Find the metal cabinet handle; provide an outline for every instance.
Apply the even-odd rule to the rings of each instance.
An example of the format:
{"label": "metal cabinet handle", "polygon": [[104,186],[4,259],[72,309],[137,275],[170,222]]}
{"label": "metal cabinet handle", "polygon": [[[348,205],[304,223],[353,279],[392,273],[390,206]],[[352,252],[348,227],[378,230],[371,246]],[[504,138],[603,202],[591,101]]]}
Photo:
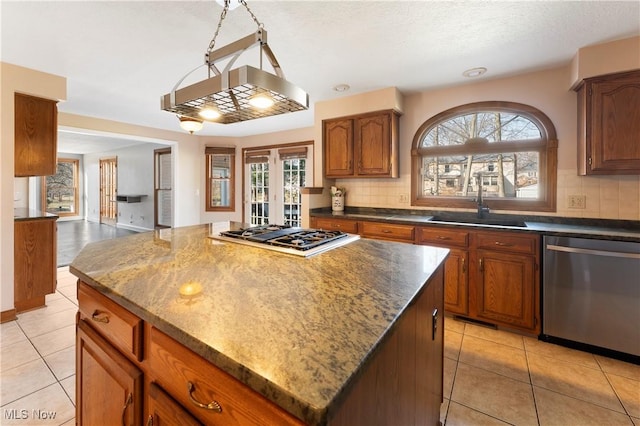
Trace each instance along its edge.
{"label": "metal cabinet handle", "polygon": [[462,269],[462,273],[465,274],[466,272],[466,265],[465,258],[462,258],[461,263],[462,263],[461,267]]}
{"label": "metal cabinet handle", "polygon": [[148,418],[146,426],[153,426],[153,416],[150,414],[148,417]]}
{"label": "metal cabinet handle", "polygon": [[95,310],[90,318],[94,321],[104,323],[109,323],[109,317],[108,313],[102,312],[97,311],[99,310]]}
{"label": "metal cabinet handle", "polygon": [[436,336],[437,327],[438,315],[438,310],[439,309],[435,308],[432,313],[432,340],[435,340]]}
{"label": "metal cabinet handle", "polygon": [[494,244],[497,246],[507,247],[511,247],[513,245],[511,244],[498,241],[497,240]]}
{"label": "metal cabinet handle", "polygon": [[382,232],[385,233],[392,233],[392,231],[388,229],[383,229]]}
{"label": "metal cabinet handle", "polygon": [[197,400],[193,397],[193,392],[195,392],[195,386],[190,380],[187,385],[189,397],[192,403],[198,407],[213,411],[221,414],[222,410],[221,405],[217,401],[213,400],[213,401],[207,404],[202,403]]}
{"label": "metal cabinet handle", "polygon": [[122,410],[122,425],[125,426],[126,426],[125,418],[126,414],[127,407],[133,402],[132,393],[129,393]]}
{"label": "metal cabinet handle", "polygon": [[481,257],[479,260],[479,266],[481,273],[483,270],[483,260]]}
{"label": "metal cabinet handle", "polygon": [[441,236],[437,236],[437,239],[440,240],[447,240],[451,239],[449,237]]}

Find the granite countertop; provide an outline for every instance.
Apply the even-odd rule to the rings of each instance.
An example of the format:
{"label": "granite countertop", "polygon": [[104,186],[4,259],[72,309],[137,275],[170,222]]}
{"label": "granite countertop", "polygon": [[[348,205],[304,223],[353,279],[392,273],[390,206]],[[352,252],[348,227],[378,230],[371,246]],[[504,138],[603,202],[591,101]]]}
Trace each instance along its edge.
{"label": "granite countertop", "polygon": [[[544,235],[553,235],[640,242],[640,221],[575,218],[568,218],[552,216],[522,215],[501,214],[491,213],[483,220],[476,221],[475,214],[470,212],[409,210],[395,209],[350,208],[342,212],[333,212],[328,208],[311,210],[311,217],[329,217],[360,220],[370,220],[383,222],[421,226],[435,225],[444,226],[514,230],[525,232],[533,232]],[[521,222],[517,227],[510,223]],[[447,220],[438,220],[445,217]]]}
{"label": "granite countertop", "polygon": [[[311,424],[319,424],[344,396],[345,387],[364,365],[383,338],[448,254],[448,250],[425,246],[362,239],[318,255],[305,258],[208,238],[213,225],[200,225],[155,231],[88,244],[70,265],[71,272],[104,294],[213,363],[294,415]],[[203,289],[200,295],[191,300],[180,297],[179,288],[187,283],[199,283]]]}
{"label": "granite countertop", "polygon": [[24,208],[14,208],[14,221],[32,220],[49,219],[54,219],[58,218],[58,216],[50,213],[39,210]]}

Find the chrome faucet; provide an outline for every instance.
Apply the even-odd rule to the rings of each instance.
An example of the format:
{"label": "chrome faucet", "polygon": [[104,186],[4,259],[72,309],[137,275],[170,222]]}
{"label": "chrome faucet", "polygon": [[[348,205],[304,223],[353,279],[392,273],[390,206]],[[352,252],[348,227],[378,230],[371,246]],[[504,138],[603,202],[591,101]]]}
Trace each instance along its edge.
{"label": "chrome faucet", "polygon": [[478,172],[477,174],[478,186],[478,191],[476,199],[477,207],[477,218],[482,219],[485,213],[490,213],[490,208],[483,204],[483,190],[482,173]]}

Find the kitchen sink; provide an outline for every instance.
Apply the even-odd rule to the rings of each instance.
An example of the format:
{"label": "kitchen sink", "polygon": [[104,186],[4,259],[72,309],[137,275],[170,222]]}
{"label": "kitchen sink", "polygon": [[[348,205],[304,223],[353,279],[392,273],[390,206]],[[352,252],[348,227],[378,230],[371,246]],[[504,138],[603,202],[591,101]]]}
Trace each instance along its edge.
{"label": "kitchen sink", "polygon": [[454,223],[471,224],[488,225],[512,227],[525,227],[527,226],[525,222],[520,220],[514,219],[492,218],[481,218],[465,216],[455,216],[434,216],[432,221]]}

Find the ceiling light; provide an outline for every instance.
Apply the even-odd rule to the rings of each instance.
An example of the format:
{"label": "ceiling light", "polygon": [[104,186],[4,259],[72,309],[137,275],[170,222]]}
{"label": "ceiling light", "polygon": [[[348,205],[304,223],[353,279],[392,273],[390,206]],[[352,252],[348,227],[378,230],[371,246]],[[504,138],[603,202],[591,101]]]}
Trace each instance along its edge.
{"label": "ceiling light", "polygon": [[203,121],[195,118],[182,116],[178,116],[180,123],[180,127],[184,130],[192,134],[197,131],[201,130],[203,126]]}
{"label": "ceiling light", "polygon": [[472,68],[467,70],[462,73],[462,75],[469,78],[473,78],[478,77],[486,73],[487,69],[488,68],[482,67],[475,67],[477,68]]}
{"label": "ceiling light", "polygon": [[[258,27],[256,32],[220,48],[214,50],[215,42],[223,21],[230,6],[229,1],[225,1],[216,32],[205,55],[205,65],[208,71],[206,79],[182,88],[179,87],[186,78],[202,66],[195,69],[182,77],[170,92],[161,97],[161,109],[174,113],[182,117],[189,117],[201,121],[200,114],[213,99],[220,115],[216,122],[226,124],[273,116],[285,113],[309,109],[309,96],[303,90],[286,80],[279,64],[267,42],[267,32],[246,4],[246,0],[236,0],[245,7]],[[231,69],[238,57],[248,49],[258,45],[260,49],[260,69],[247,65]],[[253,98],[261,94],[267,94],[271,99],[272,105],[265,107],[252,107]],[[262,61],[264,55],[274,69],[273,73],[262,70]],[[228,60],[222,70],[219,62]]]}
{"label": "ceiling light", "polygon": [[337,92],[344,92],[349,90],[350,88],[351,87],[347,84],[337,84],[339,85],[335,85],[332,89]]}

